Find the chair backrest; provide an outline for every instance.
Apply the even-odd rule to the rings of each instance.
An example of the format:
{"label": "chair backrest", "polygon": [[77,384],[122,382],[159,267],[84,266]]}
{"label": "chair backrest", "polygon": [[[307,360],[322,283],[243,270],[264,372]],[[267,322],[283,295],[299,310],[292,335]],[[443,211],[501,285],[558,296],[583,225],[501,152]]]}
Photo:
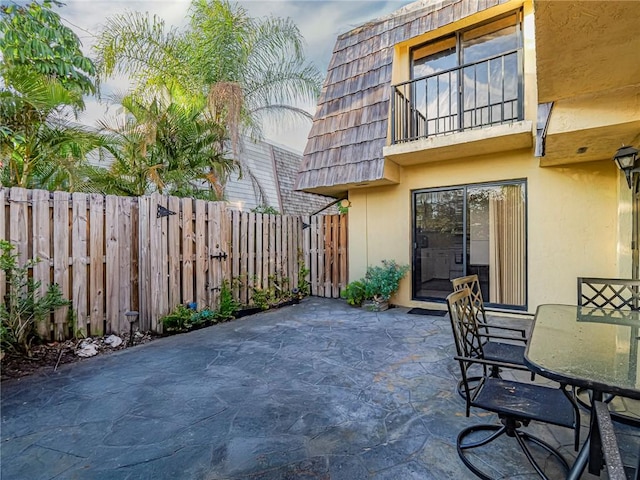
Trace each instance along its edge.
{"label": "chair backrest", "polygon": [[475,317],[477,321],[483,324],[486,324],[486,316],[482,294],[478,277],[476,274],[452,279],[451,280],[454,292],[467,288],[470,290],[471,300],[474,310]]}
{"label": "chair backrest", "polygon": [[608,278],[578,277],[577,282],[577,289],[578,305],[588,307],[609,308],[623,310],[640,310],[640,280]]}
{"label": "chair backrest", "polygon": [[[484,358],[483,343],[478,333],[478,326],[475,317],[472,294],[469,288],[463,288],[448,295],[446,299],[457,353],[458,357],[475,358]],[[470,361],[458,360],[461,372],[465,396],[467,403],[467,416],[469,412],[470,402],[473,392],[469,385],[469,378],[467,372],[472,365]]]}

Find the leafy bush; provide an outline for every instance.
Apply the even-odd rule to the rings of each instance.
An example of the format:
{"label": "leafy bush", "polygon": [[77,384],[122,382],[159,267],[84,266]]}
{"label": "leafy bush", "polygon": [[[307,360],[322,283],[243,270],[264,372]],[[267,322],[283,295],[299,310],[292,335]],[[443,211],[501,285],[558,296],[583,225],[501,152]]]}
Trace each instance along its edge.
{"label": "leafy bush", "polygon": [[216,323],[216,311],[205,309],[194,313],[193,312],[190,320],[190,324],[194,327],[210,324]]}
{"label": "leafy bush", "polygon": [[230,284],[228,280],[224,280],[221,286],[219,302],[219,307],[215,314],[218,321],[226,321],[234,318],[241,305],[234,299]]}
{"label": "leafy bush", "polygon": [[391,296],[398,290],[400,281],[406,274],[409,270],[409,265],[399,265],[393,260],[382,260],[382,266],[372,266],[368,267],[367,272],[364,279],[366,287],[366,298],[375,300],[388,301]]}
{"label": "leafy bush", "polygon": [[360,306],[365,299],[365,295],[366,287],[365,283],[361,280],[357,280],[347,284],[346,288],[341,292],[341,297],[347,300],[347,304],[354,306]]}
{"label": "leafy bush", "polygon": [[39,262],[39,259],[30,260],[23,266],[18,265],[17,256],[14,252],[15,246],[4,240],[0,240],[0,270],[5,271],[7,282],[7,294],[0,304],[0,343],[2,347],[30,356],[32,342],[38,338],[36,326],[39,321],[43,320],[58,308],[71,305],[69,301],[62,296],[62,292],[57,284],[50,284],[43,296],[38,293],[41,283],[29,277],[29,269]]}
{"label": "leafy bush", "polygon": [[252,301],[254,306],[264,310],[268,309],[270,305],[270,299],[269,290],[264,290],[253,286],[252,291]]}
{"label": "leafy bush", "polygon": [[346,299],[349,304],[355,306],[359,306],[365,300],[388,301],[391,296],[398,290],[400,281],[406,274],[409,270],[409,265],[399,265],[393,260],[383,260],[381,266],[369,266],[364,278],[350,283],[346,287],[341,293],[341,297]]}
{"label": "leafy bush", "polygon": [[161,321],[166,332],[179,332],[188,330],[191,325],[191,319],[194,311],[187,306],[183,305],[178,305],[171,313],[161,318]]}

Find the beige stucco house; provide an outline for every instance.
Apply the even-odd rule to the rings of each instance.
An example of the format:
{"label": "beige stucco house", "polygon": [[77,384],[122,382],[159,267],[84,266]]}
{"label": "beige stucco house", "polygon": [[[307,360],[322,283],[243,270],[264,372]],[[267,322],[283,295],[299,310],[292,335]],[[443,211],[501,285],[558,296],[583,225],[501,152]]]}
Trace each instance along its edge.
{"label": "beige stucco house", "polygon": [[533,312],[542,303],[575,303],[577,276],[632,277],[632,255],[632,194],[624,176],[611,159],[622,144],[640,148],[640,36],[637,32],[640,2],[616,1],[489,0],[423,0],[408,5],[389,16],[374,20],[338,37],[295,186],[303,191],[349,198],[349,275],[354,280],[383,259],[393,259],[413,267],[393,301],[404,306],[442,306],[452,278],[469,273],[478,273],[487,303],[498,310]]}

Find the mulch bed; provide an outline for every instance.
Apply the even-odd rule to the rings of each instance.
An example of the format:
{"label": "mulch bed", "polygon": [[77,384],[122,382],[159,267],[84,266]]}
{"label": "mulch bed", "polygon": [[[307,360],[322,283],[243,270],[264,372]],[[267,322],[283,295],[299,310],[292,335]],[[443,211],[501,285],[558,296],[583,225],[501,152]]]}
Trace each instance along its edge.
{"label": "mulch bed", "polygon": [[[87,360],[75,354],[83,339],[55,342],[32,346],[32,356],[28,357],[11,352],[5,351],[4,356],[0,362],[0,379],[4,380],[12,378],[18,378],[38,373],[53,373],[62,365]],[[105,343],[106,336],[92,339],[98,350],[97,356],[128,348],[129,334],[117,335],[124,341],[117,347],[113,347]],[[133,347],[140,344],[147,343],[158,337],[152,334],[143,334],[136,331]]]}

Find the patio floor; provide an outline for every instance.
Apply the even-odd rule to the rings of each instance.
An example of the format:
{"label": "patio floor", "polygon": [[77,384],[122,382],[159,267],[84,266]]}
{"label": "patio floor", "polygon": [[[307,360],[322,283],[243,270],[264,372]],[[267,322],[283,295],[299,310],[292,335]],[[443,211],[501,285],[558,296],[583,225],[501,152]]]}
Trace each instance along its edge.
{"label": "patio floor", "polygon": [[[309,298],[297,305],[267,312],[62,367],[55,373],[2,382],[1,475],[3,479],[361,479],[461,479],[474,478],[458,459],[454,443],[458,432],[470,424],[493,422],[495,416],[476,411],[466,419],[463,400],[455,393],[457,367],[448,317],[409,315],[404,307],[375,314],[347,306],[343,301]],[[536,478],[510,438],[487,456],[487,466],[497,478]],[[558,447],[572,461],[572,433],[566,428],[532,425],[528,428]],[[619,439],[626,460],[640,450],[639,433],[622,429]]]}

